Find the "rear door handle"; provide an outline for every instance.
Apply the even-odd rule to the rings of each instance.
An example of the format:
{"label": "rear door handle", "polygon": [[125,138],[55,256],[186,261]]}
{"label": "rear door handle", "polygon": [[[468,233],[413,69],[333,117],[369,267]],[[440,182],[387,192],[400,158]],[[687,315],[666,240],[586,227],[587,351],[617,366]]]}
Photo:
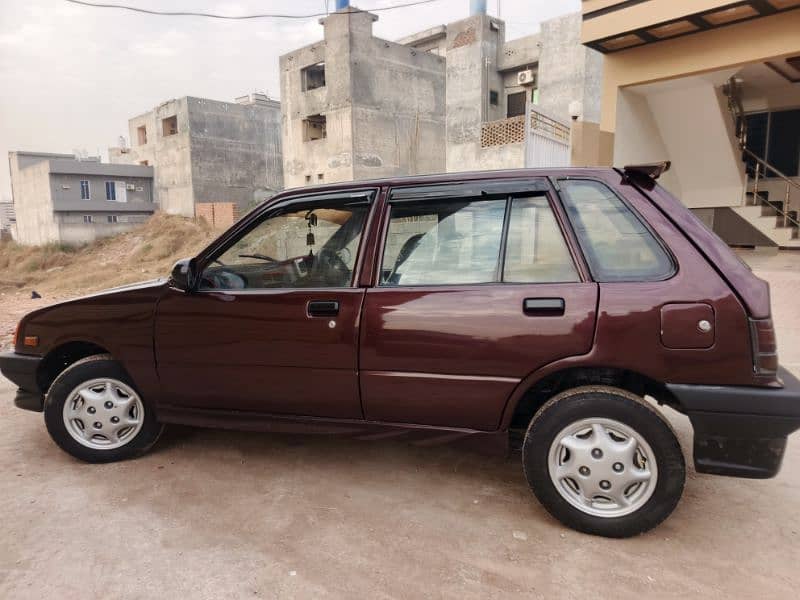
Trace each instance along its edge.
{"label": "rear door handle", "polygon": [[308,303],[307,310],[308,315],[314,317],[333,317],[339,315],[339,302],[335,300],[313,300]]}
{"label": "rear door handle", "polygon": [[526,298],[523,302],[523,311],[526,316],[563,316],[565,311],[565,303],[563,298]]}

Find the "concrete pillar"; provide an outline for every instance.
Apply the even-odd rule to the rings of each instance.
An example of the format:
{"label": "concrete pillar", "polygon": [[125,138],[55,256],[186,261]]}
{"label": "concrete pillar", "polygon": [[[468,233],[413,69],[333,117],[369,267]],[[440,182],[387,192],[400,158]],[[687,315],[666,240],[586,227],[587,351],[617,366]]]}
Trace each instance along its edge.
{"label": "concrete pillar", "polygon": [[[447,171],[455,171],[463,169],[463,156],[457,151],[457,147],[479,146],[481,122],[505,118],[502,79],[497,69],[498,54],[504,42],[504,25],[502,21],[481,14],[447,25],[446,107]],[[497,91],[497,106],[490,105],[490,91]]]}

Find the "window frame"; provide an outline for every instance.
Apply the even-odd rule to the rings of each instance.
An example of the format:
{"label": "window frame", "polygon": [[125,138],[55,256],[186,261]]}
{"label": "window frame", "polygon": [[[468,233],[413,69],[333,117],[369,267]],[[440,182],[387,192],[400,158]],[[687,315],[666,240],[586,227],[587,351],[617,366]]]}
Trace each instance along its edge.
{"label": "window frame", "polygon": [[[677,276],[680,266],[673,252],[658,233],[623,194],[619,193],[609,182],[599,178],[586,176],[562,176],[553,178],[553,182],[561,209],[564,215],[564,222],[569,229],[576,248],[580,253],[590,278],[594,282],[599,284],[660,282],[667,281]],[[608,280],[599,279],[592,270],[591,262],[588,258],[585,250],[570,218],[564,203],[563,192],[561,182],[574,182],[576,181],[588,181],[602,185],[615,197],[620,201],[651,236],[664,253],[670,262],[672,269],[667,276],[656,278],[646,278],[636,277]]]}
{"label": "window frame", "polygon": [[[374,216],[379,190],[371,187],[310,194],[299,194],[289,197],[282,197],[264,207],[257,208],[243,218],[223,235],[203,250],[194,259],[197,276],[191,293],[258,294],[266,294],[283,293],[301,290],[318,291],[347,290],[357,288],[360,274],[363,264],[367,240]],[[280,215],[288,210],[301,210],[308,206],[338,202],[343,206],[368,206],[367,213],[355,255],[355,260],[349,285],[342,287],[284,287],[241,289],[198,289],[200,276],[208,265],[266,220]]]}
{"label": "window frame", "polygon": [[[770,154],[771,147],[770,142],[772,141],[774,116],[780,113],[800,111],[800,105],[789,105],[789,106],[772,109],[758,110],[749,111],[743,114],[742,118],[749,129],[749,125],[746,122],[748,118],[761,116],[762,114],[766,119],[763,152],[759,153],[755,148],[748,146],[751,151],[762,160],[777,167],[773,158]],[[783,172],[790,177],[800,177],[800,150],[798,150],[795,164],[793,168],[797,173],[794,175],[787,171]],[[765,168],[761,176],[765,178],[773,178],[777,176],[774,170]],[[749,158],[745,161],[749,166],[755,164],[754,160]]]}
{"label": "window frame", "polygon": [[[526,109],[526,105],[529,101],[527,92],[524,88],[520,91],[512,92],[506,92],[506,118],[513,118],[525,115]],[[513,115],[509,115],[511,106],[510,107],[512,97],[516,98],[520,98],[520,94],[522,97],[522,112]]]}
{"label": "window frame", "polygon": [[[116,181],[107,180],[103,183],[105,183],[105,189],[106,201],[116,202]],[[109,196],[109,190],[113,191],[110,198]]]}
{"label": "window frame", "polygon": [[[81,200],[91,200],[91,187],[90,180],[79,180],[79,184]],[[86,196],[85,198],[83,192],[84,188],[84,182],[86,185]]]}
{"label": "window frame", "polygon": [[[447,182],[439,184],[415,184],[388,187],[383,211],[384,217],[378,236],[372,285],[375,289],[390,290],[432,289],[437,288],[455,289],[496,285],[509,286],[553,285],[575,285],[587,282],[588,267],[582,254],[576,252],[577,241],[572,236],[572,230],[567,230],[565,221],[567,217],[563,212],[563,207],[549,178],[539,176],[526,178],[492,179],[481,179],[463,182]],[[472,202],[502,198],[505,202],[498,259],[492,281],[476,283],[440,283],[405,285],[395,285],[384,283],[382,277],[392,209],[395,204],[417,204],[466,201]],[[538,196],[545,198],[552,213],[578,277],[576,282],[504,282],[504,270],[511,211],[514,199]]]}

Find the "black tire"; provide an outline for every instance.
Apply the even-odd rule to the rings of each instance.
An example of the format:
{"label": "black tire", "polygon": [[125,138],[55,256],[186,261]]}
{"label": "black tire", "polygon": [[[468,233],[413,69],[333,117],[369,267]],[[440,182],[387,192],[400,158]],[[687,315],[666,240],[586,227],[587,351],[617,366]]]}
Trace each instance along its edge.
{"label": "black tire", "polygon": [[[67,367],[55,380],[46,394],[44,405],[44,420],[49,433],[58,446],[69,454],[81,460],[92,463],[103,463],[129,459],[143,454],[157,441],[163,427],[156,419],[155,411],[140,394],[135,385],[122,366],[108,354],[90,356],[80,360]],[[63,418],[64,405],[72,391],[84,382],[102,378],[114,379],[125,384],[134,390],[141,400],[144,414],[141,429],[123,445],[117,448],[103,449],[92,448],[81,444],[69,432]]]}
{"label": "black tire", "polygon": [[[672,513],[681,497],[685,480],[685,466],[683,454],[674,431],[660,413],[641,398],[624,390],[605,386],[586,386],[565,391],[552,398],[537,412],[528,427],[522,448],[523,468],[529,485],[541,504],[556,518],[568,527],[586,533],[608,537],[620,538],[638,535],[656,526]],[[619,516],[599,516],[590,514],[574,506],[563,497],[551,478],[549,470],[549,453],[556,436],[572,423],[591,418],[613,419],[631,428],[648,443],[653,452],[658,474],[654,492],[635,512]]]}

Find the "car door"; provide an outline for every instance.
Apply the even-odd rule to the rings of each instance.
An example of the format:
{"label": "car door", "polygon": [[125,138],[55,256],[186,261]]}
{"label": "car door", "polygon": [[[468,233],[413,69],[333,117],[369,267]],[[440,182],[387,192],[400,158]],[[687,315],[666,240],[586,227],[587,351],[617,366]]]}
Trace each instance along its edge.
{"label": "car door", "polygon": [[359,318],[365,291],[354,286],[361,244],[375,195],[375,189],[344,193],[298,196],[277,204],[198,258],[199,285],[196,291],[188,292],[170,288],[158,304],[155,333],[155,349],[164,406],[362,419],[357,376],[357,350]]}
{"label": "car door", "polygon": [[544,177],[421,187],[398,187],[391,190],[383,220],[383,239],[374,276],[375,284],[366,294],[360,356],[362,401],[366,419],[490,430],[497,428],[507,400],[521,379],[536,369],[559,358],[588,352],[592,346],[598,291],[565,238],[561,208],[553,202],[550,185]]}

